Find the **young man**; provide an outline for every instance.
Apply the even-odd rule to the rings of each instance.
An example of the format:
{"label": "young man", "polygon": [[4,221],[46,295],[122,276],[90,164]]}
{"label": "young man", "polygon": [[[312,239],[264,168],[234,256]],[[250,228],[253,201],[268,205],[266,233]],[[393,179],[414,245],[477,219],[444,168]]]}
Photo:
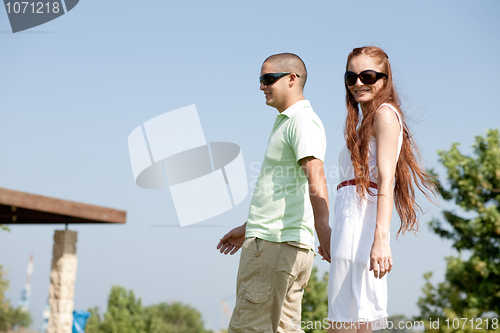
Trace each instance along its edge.
{"label": "young man", "polygon": [[229,332],[247,333],[252,332],[301,332],[297,327],[301,319],[301,300],[311,272],[314,255],[314,228],[318,236],[321,248],[329,260],[330,238],[328,195],[323,167],[326,145],[326,139],[322,122],[313,111],[308,101],[304,99],[303,90],[307,77],[306,67],[298,56],[288,53],[269,56],[261,67],[260,88],[265,94],[266,104],[277,109],[279,113],[270,136],[261,171],[258,178],[250,207],[248,222],[232,230],[221,239],[217,247],[224,254],[233,254],[242,248],[237,281],[237,300],[229,326]]}

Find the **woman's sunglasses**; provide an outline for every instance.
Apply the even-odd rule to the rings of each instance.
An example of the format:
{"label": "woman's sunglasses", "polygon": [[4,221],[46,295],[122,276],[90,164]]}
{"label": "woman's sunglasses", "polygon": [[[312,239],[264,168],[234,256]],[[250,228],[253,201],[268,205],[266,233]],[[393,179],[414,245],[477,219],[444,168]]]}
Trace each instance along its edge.
{"label": "woman's sunglasses", "polygon": [[388,76],[384,73],[377,72],[373,70],[365,70],[358,74],[354,73],[355,72],[348,71],[346,72],[344,77],[346,85],[351,86],[356,84],[357,80],[358,76],[359,77],[362,83],[365,84],[373,84],[377,82],[380,78],[386,77]]}
{"label": "woman's sunglasses", "polygon": [[[281,73],[269,73],[265,74],[259,78],[260,83],[264,84],[264,85],[268,86],[272,84],[282,77],[293,73],[290,72],[283,72]],[[294,73],[297,77],[300,77],[301,76],[296,73]]]}

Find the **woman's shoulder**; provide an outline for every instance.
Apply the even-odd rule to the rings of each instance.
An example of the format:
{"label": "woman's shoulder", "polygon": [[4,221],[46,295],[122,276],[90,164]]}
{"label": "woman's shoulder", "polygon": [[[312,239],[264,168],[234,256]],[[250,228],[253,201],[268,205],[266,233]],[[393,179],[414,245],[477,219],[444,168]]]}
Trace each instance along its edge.
{"label": "woman's shoulder", "polygon": [[402,125],[399,112],[392,104],[384,103],[377,109],[374,118],[374,136],[377,137],[377,132],[389,130],[394,131],[400,132],[402,129]]}
{"label": "woman's shoulder", "polygon": [[395,120],[400,126],[401,124],[400,114],[398,109],[392,105],[388,103],[383,103],[376,111],[374,117],[374,121],[377,122],[381,122],[388,125],[392,124]]}

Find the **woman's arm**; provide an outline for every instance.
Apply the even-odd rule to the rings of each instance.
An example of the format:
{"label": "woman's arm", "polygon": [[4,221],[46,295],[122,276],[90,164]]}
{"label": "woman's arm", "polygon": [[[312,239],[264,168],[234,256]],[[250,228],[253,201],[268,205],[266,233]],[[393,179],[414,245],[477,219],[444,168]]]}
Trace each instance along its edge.
{"label": "woman's arm", "polygon": [[370,256],[370,270],[373,270],[376,278],[382,278],[386,273],[391,271],[393,263],[389,241],[390,226],[393,207],[394,181],[397,159],[398,145],[398,141],[400,130],[400,124],[394,111],[387,106],[382,106],[376,113],[374,117],[374,133],[376,141],[377,157],[377,166],[378,170],[377,181],[378,192],[377,207],[376,225],[373,243]]}

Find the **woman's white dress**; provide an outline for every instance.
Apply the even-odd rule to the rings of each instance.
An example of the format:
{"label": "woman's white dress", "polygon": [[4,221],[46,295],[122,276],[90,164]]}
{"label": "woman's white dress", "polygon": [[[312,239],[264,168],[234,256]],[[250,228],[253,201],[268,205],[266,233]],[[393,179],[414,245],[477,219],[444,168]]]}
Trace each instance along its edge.
{"label": "woman's white dress", "polygon": [[[369,271],[370,262],[369,257],[374,238],[374,233],[376,224],[377,196],[366,195],[367,200],[360,202],[359,197],[356,192],[356,186],[345,186],[339,189],[335,203],[331,239],[331,261],[328,292],[329,302],[328,317],[330,321],[339,322],[372,322],[372,330],[386,328],[387,308],[387,275],[380,279],[374,277],[373,271]],[[339,156],[339,169],[340,182],[355,178],[349,150],[345,145]],[[369,158],[370,180],[377,184],[376,145],[375,138],[371,137],[369,149]],[[401,148],[403,136],[400,116],[396,108],[389,104],[384,103],[380,107],[386,105],[395,111],[401,127],[398,143],[398,159]],[[373,193],[377,193],[377,189],[369,188]]]}

